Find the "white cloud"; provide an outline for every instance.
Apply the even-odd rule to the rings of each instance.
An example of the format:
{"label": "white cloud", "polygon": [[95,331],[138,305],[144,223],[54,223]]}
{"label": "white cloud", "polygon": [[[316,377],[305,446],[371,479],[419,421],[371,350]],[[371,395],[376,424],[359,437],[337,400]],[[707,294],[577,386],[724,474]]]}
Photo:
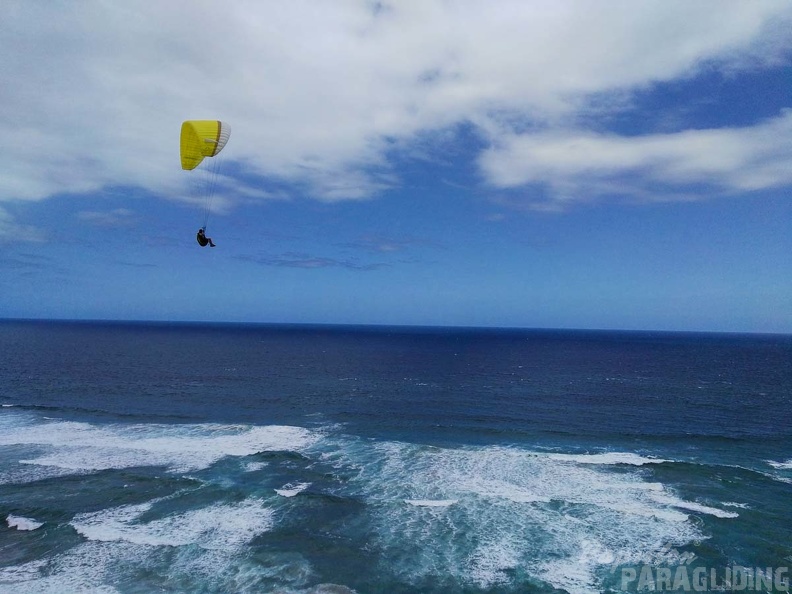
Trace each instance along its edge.
{"label": "white cloud", "polygon": [[85,221],[93,225],[103,227],[121,227],[129,225],[134,222],[134,212],[128,209],[123,208],[119,208],[108,211],[81,211],[76,215],[80,220]]}
{"label": "white cloud", "polygon": [[554,189],[553,196],[567,200],[586,199],[602,194],[624,194],[636,197],[653,195],[655,199],[684,198],[687,186],[702,186],[712,194],[763,189],[792,183],[792,109],[780,116],[753,127],[686,131],[675,133],[627,137],[574,130],[510,135],[501,138],[498,145],[481,153],[480,164],[490,183],[499,188],[512,188],[535,183],[546,184]]}
{"label": "white cloud", "polygon": [[[789,47],[792,6],[786,0],[611,2],[502,0],[498,2],[409,0],[380,5],[363,0],[267,2],[238,0],[221,3],[205,0],[52,3],[19,0],[4,3],[0,42],[0,116],[7,156],[0,160],[0,200],[40,200],[57,194],[91,192],[107,186],[135,185],[168,197],[187,197],[185,175],[178,167],[178,132],[182,119],[216,117],[232,123],[233,135],[225,154],[251,173],[298,185],[319,200],[364,199],[399,182],[389,169],[388,150],[462,122],[476,125],[497,147],[482,158],[486,173],[501,186],[540,176],[535,166],[522,170],[517,162],[522,151],[545,154],[545,171],[564,170],[551,156],[573,135],[615,155],[634,152],[628,144],[638,141],[642,155],[667,150],[648,146],[676,144],[676,140],[659,138],[619,139],[563,132],[596,94],[628,92],[659,81],[688,76],[706,62],[725,68],[743,68],[747,61],[774,61]],[[759,186],[779,177],[779,161],[732,178],[732,185]],[[546,147],[536,147],[514,127],[541,124]],[[225,195],[242,192],[247,201],[261,191],[253,185],[226,189]],[[724,166],[702,163],[687,174],[695,178],[710,165],[717,174]],[[676,156],[676,176],[684,177],[684,157]],[[755,158],[742,151],[731,158],[740,164]],[[703,132],[690,138],[712,144]]]}

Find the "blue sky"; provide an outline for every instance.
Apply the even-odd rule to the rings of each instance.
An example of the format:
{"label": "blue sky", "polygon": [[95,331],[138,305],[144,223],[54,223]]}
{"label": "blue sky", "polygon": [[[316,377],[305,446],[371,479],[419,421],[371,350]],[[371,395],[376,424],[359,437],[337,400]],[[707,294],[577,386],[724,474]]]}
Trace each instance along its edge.
{"label": "blue sky", "polygon": [[[778,332],[792,332],[792,6],[788,1],[612,2],[339,1],[335,2],[14,2],[4,4],[0,33],[0,117],[7,134],[0,162],[0,317],[260,322],[394,324]],[[178,133],[184,119],[220,119],[231,124],[232,136],[223,154],[207,230],[219,247],[199,248],[194,237],[207,199],[179,166]]]}

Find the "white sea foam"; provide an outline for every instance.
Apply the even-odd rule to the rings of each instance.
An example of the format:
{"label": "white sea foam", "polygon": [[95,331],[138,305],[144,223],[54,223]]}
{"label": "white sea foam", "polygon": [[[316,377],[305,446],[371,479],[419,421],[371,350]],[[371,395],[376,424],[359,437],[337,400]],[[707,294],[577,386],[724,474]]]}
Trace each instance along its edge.
{"label": "white sea foam", "polygon": [[310,486],[310,483],[288,483],[279,489],[275,489],[276,493],[284,497],[293,497],[303,491]]}
{"label": "white sea foam", "polygon": [[607,452],[609,453],[591,454],[546,454],[549,458],[560,461],[572,462],[582,464],[616,465],[619,464],[641,466],[647,464],[658,464],[670,461],[664,459],[644,457],[634,453],[624,452]]}
{"label": "white sea foam", "polygon": [[245,472],[253,472],[258,471],[266,467],[269,464],[265,462],[249,462],[244,465]]}
{"label": "white sea foam", "polygon": [[124,506],[76,516],[71,523],[79,533],[90,540],[99,541],[124,541],[136,544],[155,546],[177,546],[195,544],[205,549],[220,549],[225,550],[242,546],[258,535],[271,529],[273,522],[273,512],[256,499],[248,499],[238,503],[217,504],[147,521],[140,519],[143,514],[150,511],[156,502]]}
{"label": "white sea foam", "polygon": [[[726,518],[735,514],[679,498],[662,483],[645,481],[645,473],[630,469],[662,460],[626,453],[583,455],[550,454],[505,447],[445,449],[393,442],[373,444],[362,441],[341,447],[326,456],[324,461],[359,472],[354,482],[377,512],[375,520],[376,545],[383,550],[385,559],[401,558],[400,565],[390,564],[382,570],[393,571],[406,581],[421,582],[434,576],[449,577],[485,588],[519,579],[520,572],[574,594],[599,590],[598,575],[617,559],[624,564],[650,558],[662,545],[680,546],[703,537],[696,523],[689,519],[690,512],[713,514]],[[443,514],[419,513],[417,502],[455,501]],[[394,507],[393,500],[411,503]]]}
{"label": "white sea foam", "polygon": [[186,472],[204,469],[226,456],[245,456],[264,451],[298,451],[319,440],[319,434],[303,428],[284,426],[250,426],[207,424],[197,425],[117,425],[99,426],[86,423],[56,421],[4,431],[0,438],[0,445],[32,445],[47,448],[48,452],[18,461],[25,464],[54,467],[79,472],[145,466],[163,466],[174,472]]}
{"label": "white sea foam", "polygon": [[509,579],[508,572],[520,565],[522,555],[520,549],[520,544],[512,539],[510,534],[502,538],[492,537],[477,547],[467,560],[470,581],[484,588],[490,587],[494,585],[508,583]]}
{"label": "white sea foam", "polygon": [[345,586],[336,584],[319,584],[300,594],[356,594],[355,590]]}
{"label": "white sea foam", "polygon": [[780,462],[772,461],[768,460],[767,463],[774,468],[781,470],[792,470],[792,460],[788,460],[784,462]]}
{"label": "white sea foam", "polygon": [[405,503],[415,506],[420,507],[447,507],[455,504],[459,501],[457,499],[435,500],[413,500],[405,499]]}
{"label": "white sea foam", "polygon": [[0,567],[0,585],[5,584],[17,584],[34,580],[40,577],[42,570],[47,566],[47,560],[43,559],[39,559],[23,564],[14,566]]}
{"label": "white sea foam", "polygon": [[660,493],[656,492],[652,494],[652,498],[660,503],[678,508],[715,516],[721,518],[735,518],[740,515],[735,512],[731,512],[708,506],[698,503],[685,501],[675,497],[665,492]]}
{"label": "white sea foam", "polygon": [[[300,428],[211,425],[96,425],[59,421],[0,432],[0,444],[30,445],[24,457],[31,469],[76,472],[154,464],[178,471],[204,469],[224,456],[239,456],[239,464],[226,465],[234,472],[260,470],[265,463],[243,457],[264,450],[293,450],[342,470],[344,479],[333,486],[341,495],[364,499],[374,547],[382,552],[383,570],[408,583],[424,583],[437,577],[468,587],[487,588],[539,580],[573,594],[602,590],[598,577],[614,563],[638,563],[651,558],[662,545],[680,546],[704,537],[690,516],[695,513],[733,519],[737,514],[683,499],[662,483],[650,480],[653,471],[645,466],[663,461],[625,452],[602,454],[550,454],[506,447],[439,448],[338,436],[331,438]],[[116,592],[109,584],[121,565],[134,568],[164,567],[175,583],[214,582],[217,591],[251,591],[262,575],[290,586],[282,591],[309,591],[311,565],[296,553],[247,562],[244,547],[274,524],[273,512],[257,498],[174,511],[178,496],[75,516],[71,524],[87,541],[56,557],[46,566],[22,566],[0,569],[0,584],[30,582],[26,592]],[[310,485],[296,480],[275,491],[285,497],[295,496]],[[238,486],[232,476],[226,484]]]}
{"label": "white sea foam", "polygon": [[[108,548],[101,543],[84,543],[74,547],[67,553],[48,560],[37,560],[20,565],[0,568],[0,587],[9,586],[13,587],[5,591],[23,594],[62,594],[66,592],[70,594],[119,594],[118,590],[112,586],[105,584],[109,559]],[[134,556],[131,551],[126,551],[130,556]]]}
{"label": "white sea foam", "polygon": [[249,559],[244,553],[245,549],[206,549],[198,547],[168,547],[137,544],[127,541],[95,541],[89,540],[47,560],[40,560],[22,565],[0,568],[0,592],[27,594],[116,594],[128,591],[130,586],[118,590],[110,584],[117,584],[134,576],[133,590],[141,592],[162,591],[163,581],[178,584],[178,591],[249,592],[274,591],[261,586],[262,576],[290,586],[277,588],[277,592],[297,592],[296,588],[304,588],[312,576],[311,565],[298,555],[279,553],[261,554]]}
{"label": "white sea foam", "polygon": [[555,587],[574,594],[580,594],[594,592],[599,590],[596,578],[592,570],[596,567],[613,563],[615,559],[614,553],[600,542],[589,538],[582,538],[578,544],[578,548],[571,555],[561,559],[556,559],[541,563],[538,568],[541,578]]}
{"label": "white sea foam", "polygon": [[69,469],[54,467],[34,466],[27,464],[22,464],[0,471],[0,484],[23,484],[64,476],[86,474],[91,471]]}
{"label": "white sea foam", "polygon": [[22,531],[30,531],[35,530],[43,526],[43,523],[29,518],[9,514],[6,520],[9,527]]}
{"label": "white sea foam", "polygon": [[464,491],[473,493],[479,496],[498,499],[505,499],[517,503],[533,503],[542,502],[547,503],[551,501],[550,495],[544,494],[539,494],[534,490],[507,480],[503,480],[489,476],[487,477],[473,475],[465,479],[461,477],[459,485]]}

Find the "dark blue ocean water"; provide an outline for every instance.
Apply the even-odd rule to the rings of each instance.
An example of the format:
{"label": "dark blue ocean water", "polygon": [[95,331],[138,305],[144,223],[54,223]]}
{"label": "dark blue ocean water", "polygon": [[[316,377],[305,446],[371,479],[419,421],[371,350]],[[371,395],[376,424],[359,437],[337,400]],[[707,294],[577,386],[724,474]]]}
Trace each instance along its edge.
{"label": "dark blue ocean water", "polygon": [[492,593],[644,591],[651,576],[659,590],[691,591],[696,584],[664,582],[662,570],[705,574],[707,590],[723,589],[734,567],[749,568],[751,592],[768,590],[757,571],[792,578],[792,507],[792,336],[521,330],[34,322],[4,321],[0,331],[0,592],[85,592]]}

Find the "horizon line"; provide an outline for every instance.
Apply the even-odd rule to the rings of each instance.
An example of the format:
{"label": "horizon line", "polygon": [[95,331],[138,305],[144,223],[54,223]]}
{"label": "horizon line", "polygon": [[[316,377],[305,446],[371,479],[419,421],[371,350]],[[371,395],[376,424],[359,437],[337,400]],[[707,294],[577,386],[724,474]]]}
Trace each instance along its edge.
{"label": "horizon line", "polygon": [[376,330],[397,329],[407,331],[420,331],[517,332],[563,332],[586,333],[659,334],[721,335],[792,337],[792,332],[704,330],[691,329],[687,330],[616,328],[552,327],[534,326],[520,326],[441,324],[377,323],[343,322],[278,322],[256,321],[176,320],[101,318],[56,318],[0,317],[0,323],[16,322],[100,325],[177,326],[248,326],[294,328],[326,328],[330,329],[353,328],[361,330]]}

